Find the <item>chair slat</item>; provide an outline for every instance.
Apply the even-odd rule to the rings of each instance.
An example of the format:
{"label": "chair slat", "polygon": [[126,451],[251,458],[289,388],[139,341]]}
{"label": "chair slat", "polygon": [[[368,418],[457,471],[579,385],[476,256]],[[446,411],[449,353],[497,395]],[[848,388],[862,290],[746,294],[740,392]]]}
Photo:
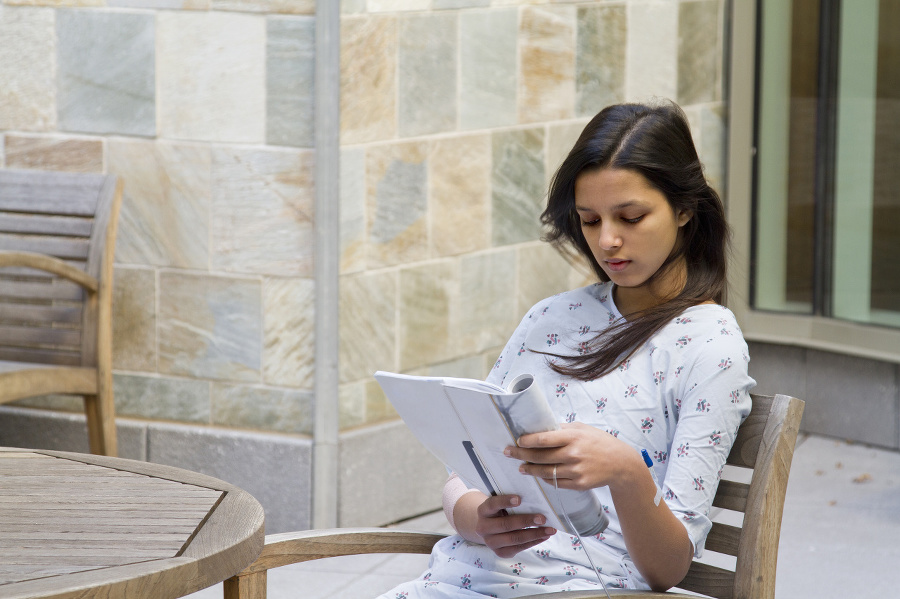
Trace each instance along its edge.
{"label": "chair slat", "polygon": [[81,338],[81,331],[77,329],[52,328],[0,325],[0,343],[8,347],[39,347],[43,346],[64,347],[70,347],[76,350],[80,348]]}
{"label": "chair slat", "polygon": [[27,348],[10,348],[0,346],[0,361],[6,361],[35,363],[62,366],[81,366],[81,361],[80,353],[66,350],[39,349]]}
{"label": "chair slat", "polygon": [[0,212],[0,233],[34,234],[53,235],[72,237],[90,237],[94,219],[81,217],[42,215],[30,215],[18,213],[10,213]]}
{"label": "chair slat", "polygon": [[65,238],[48,236],[4,234],[0,234],[0,250],[34,252],[48,255],[63,259],[71,259],[84,260],[88,257],[89,245],[89,240],[80,238]]}
{"label": "chair slat", "polygon": [[713,506],[734,511],[744,512],[746,508],[747,497],[749,490],[749,484],[726,480],[721,480],[713,501]]}
{"label": "chair slat", "polygon": [[754,469],[763,433],[768,419],[769,411],[773,400],[772,396],[764,396],[752,394],[752,407],[751,412],[740,427],[734,444],[727,460],[727,464]]}
{"label": "chair slat", "polygon": [[82,316],[82,311],[80,307],[70,306],[43,306],[27,304],[14,304],[0,303],[0,321],[40,324],[57,323],[80,325]]}
{"label": "chair slat", "polygon": [[39,213],[63,215],[93,216],[98,202],[99,191],[105,179],[104,175],[96,175],[10,170],[0,171],[0,210],[28,213]]}
{"label": "chair slat", "polygon": [[735,574],[731,571],[695,561],[691,565],[685,578],[676,586],[681,589],[713,596],[719,599],[733,599],[733,591]]}
{"label": "chair slat", "polygon": [[35,300],[41,303],[50,303],[54,300],[59,300],[79,302],[84,298],[84,291],[79,285],[60,278],[55,278],[50,281],[41,283],[24,281],[0,281],[0,297]]}
{"label": "chair slat", "polygon": [[741,528],[725,524],[714,522],[707,538],[705,546],[708,550],[733,556],[737,555],[741,532]]}

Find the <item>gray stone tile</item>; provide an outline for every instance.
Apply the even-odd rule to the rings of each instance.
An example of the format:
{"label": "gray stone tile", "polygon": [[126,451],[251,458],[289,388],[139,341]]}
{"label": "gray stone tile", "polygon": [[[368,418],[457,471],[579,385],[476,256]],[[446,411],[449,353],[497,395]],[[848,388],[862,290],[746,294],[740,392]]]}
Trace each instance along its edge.
{"label": "gray stone tile", "polygon": [[457,117],[456,87],[457,53],[457,21],[454,15],[438,13],[405,17],[400,20],[398,58],[398,128],[400,136],[405,137],[455,130]]}
{"label": "gray stone tile", "polygon": [[268,144],[307,147],[314,147],[315,47],[315,19],[311,17],[271,17],[267,17],[267,31],[266,80],[267,90],[266,139]]}
{"label": "gray stone tile", "polygon": [[5,7],[0,12],[0,79],[3,83],[0,93],[0,130],[42,131],[55,129],[57,125],[56,102],[55,17],[56,11],[50,8],[18,7]]}
{"label": "gray stone tile", "polygon": [[59,10],[57,16],[58,119],[60,127],[65,130],[147,136],[151,137],[156,135],[155,60],[155,17],[150,14],[93,11]]}
{"label": "gray stone tile", "polygon": [[118,415],[152,419],[161,419],[206,424],[210,423],[210,384],[206,381],[120,374],[114,374],[114,386],[116,410]]}
{"label": "gray stone tile", "polygon": [[540,236],[540,215],[543,210],[545,172],[544,167],[544,131],[541,127],[532,129],[495,132],[492,137],[492,172],[491,176],[492,192],[492,241],[494,246],[498,246],[537,240]]}
{"label": "gray stone tile", "polygon": [[849,356],[812,350],[807,350],[807,388],[806,407],[803,418],[803,430],[855,440],[896,449],[898,445],[898,401],[897,366],[893,364]]}
{"label": "gray stone tile", "polygon": [[[342,434],[340,445],[340,487],[339,526],[346,527],[380,525],[439,509],[442,489],[447,476],[445,468],[412,435],[401,420],[389,423],[367,427]],[[404,473],[404,484],[395,484],[397,471]]]}
{"label": "gray stone tile", "polygon": [[491,0],[433,0],[433,9],[441,10],[442,9],[453,9],[479,7],[486,7],[491,4]]}
{"label": "gray stone tile", "polygon": [[211,265],[213,269],[235,272],[295,277],[312,276],[314,247],[313,214],[314,197],[313,176],[313,152],[309,150],[281,150],[217,147],[212,150],[211,213]]}
{"label": "gray stone tile", "polygon": [[626,2],[628,32],[626,50],[626,65],[640,65],[640,68],[627,68],[625,85],[626,101],[646,101],[655,97],[675,98],[677,91],[678,51],[678,8],[681,2]]}
{"label": "gray stone tile", "polygon": [[518,22],[518,10],[514,8],[504,8],[487,11],[462,12],[459,16],[460,40],[460,129],[490,128],[515,124],[517,120],[516,87],[517,78]]}
{"label": "gray stone tile", "polygon": [[[89,447],[85,417],[80,414],[72,414],[8,406],[1,406],[0,411],[0,446],[89,453]],[[126,459],[146,460],[147,452],[147,423],[122,419],[117,419],[117,434],[118,456]]]}
{"label": "gray stone tile", "polygon": [[340,222],[341,274],[354,273],[365,269],[366,219],[366,187],[365,148],[340,148]]}
{"label": "gray stone tile", "polygon": [[684,2],[679,4],[678,28],[678,70],[677,101],[683,105],[715,101],[720,98],[719,87],[721,83],[720,73],[722,61],[719,39],[719,10],[720,2],[716,0],[702,0],[693,2]]}
{"label": "gray stone tile", "polygon": [[578,6],[577,19],[576,90],[576,114],[580,116],[592,116],[608,105],[621,102],[625,99],[625,52],[628,32],[625,6],[594,6]]}
{"label": "gray stone tile", "polygon": [[113,365],[115,369],[151,372],[156,372],[156,276],[154,270],[128,268],[119,266],[115,270],[113,281]]}
{"label": "gray stone tile", "polygon": [[220,383],[213,383],[211,388],[212,424],[225,426],[285,433],[312,434],[313,395],[311,391],[290,390]]}
{"label": "gray stone tile", "polygon": [[474,353],[505,343],[520,318],[516,309],[516,294],[511,291],[516,287],[517,275],[517,257],[515,249],[511,249],[462,257],[460,264],[459,303],[451,327],[455,355]]}
{"label": "gray stone tile", "polygon": [[150,462],[180,467],[212,476],[235,485],[248,492],[258,500],[265,510],[267,534],[308,529],[311,522],[311,501],[310,497],[312,444],[310,440],[277,435],[267,435],[221,429],[157,423],[148,427],[148,458]]}
{"label": "gray stone tile", "polygon": [[116,263],[179,267],[207,270],[209,266],[209,230],[211,182],[211,157],[209,147],[201,145],[119,139],[110,139],[108,143],[108,171],[124,178],[125,185],[116,246]]}
{"label": "gray stone tile", "polygon": [[254,280],[165,272],[160,274],[159,337],[159,369],[161,373],[192,377],[249,382],[260,382],[262,343],[261,300],[261,283]]}
{"label": "gray stone tile", "polygon": [[[807,400],[806,369],[806,350],[802,348],[754,342],[749,342],[748,347],[751,360],[749,366],[749,374],[756,380],[757,384],[751,392],[760,394],[771,395],[779,393],[796,397],[803,400]],[[803,425],[804,431],[809,416],[809,404],[803,418]]]}

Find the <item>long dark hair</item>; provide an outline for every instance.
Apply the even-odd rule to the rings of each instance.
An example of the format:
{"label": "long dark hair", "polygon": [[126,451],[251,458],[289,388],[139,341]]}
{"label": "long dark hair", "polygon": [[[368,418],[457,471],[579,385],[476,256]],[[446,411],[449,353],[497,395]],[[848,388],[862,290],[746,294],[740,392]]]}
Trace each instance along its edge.
{"label": "long dark hair", "polygon": [[686,282],[678,295],[654,307],[629,316],[629,321],[621,320],[608,328],[592,341],[592,350],[581,355],[554,360],[551,366],[558,372],[584,380],[591,380],[607,374],[636,351],[666,324],[689,307],[709,301],[722,303],[725,297],[727,250],[730,233],[720,196],[708,184],[695,148],[686,116],[676,104],[669,102],[657,105],[621,104],[606,107],[590,121],[552,179],[549,190],[547,207],[540,218],[548,230],[543,239],[562,249],[571,246],[587,261],[601,281],[610,280],[596,260],[582,232],[581,221],[575,209],[575,182],[582,173],[607,168],[627,169],[638,173],[664,195],[675,212],[686,210],[693,214],[682,228],[681,241],[657,272],[651,278],[651,282],[683,257],[686,268]]}

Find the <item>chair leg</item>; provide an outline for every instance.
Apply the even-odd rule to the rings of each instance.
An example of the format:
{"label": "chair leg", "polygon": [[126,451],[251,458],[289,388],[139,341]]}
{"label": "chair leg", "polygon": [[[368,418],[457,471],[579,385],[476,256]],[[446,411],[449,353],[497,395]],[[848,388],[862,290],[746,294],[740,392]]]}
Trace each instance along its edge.
{"label": "chair leg", "polygon": [[114,412],[113,396],[111,386],[105,391],[97,395],[84,395],[84,400],[87,423],[90,451],[95,455],[117,456],[117,441]]}
{"label": "chair leg", "polygon": [[225,580],[223,584],[223,591],[224,599],[266,599],[267,593],[267,571],[263,571],[245,575],[239,575]]}

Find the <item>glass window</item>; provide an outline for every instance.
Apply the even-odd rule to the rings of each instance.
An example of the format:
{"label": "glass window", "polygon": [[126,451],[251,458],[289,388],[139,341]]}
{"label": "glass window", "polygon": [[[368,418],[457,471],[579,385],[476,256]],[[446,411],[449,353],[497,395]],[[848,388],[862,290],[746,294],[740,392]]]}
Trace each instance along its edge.
{"label": "glass window", "polygon": [[764,0],[759,3],[760,19],[754,210],[754,308],[814,314],[862,322],[900,326],[900,55],[900,0],[856,0],[842,3],[830,0]]}

